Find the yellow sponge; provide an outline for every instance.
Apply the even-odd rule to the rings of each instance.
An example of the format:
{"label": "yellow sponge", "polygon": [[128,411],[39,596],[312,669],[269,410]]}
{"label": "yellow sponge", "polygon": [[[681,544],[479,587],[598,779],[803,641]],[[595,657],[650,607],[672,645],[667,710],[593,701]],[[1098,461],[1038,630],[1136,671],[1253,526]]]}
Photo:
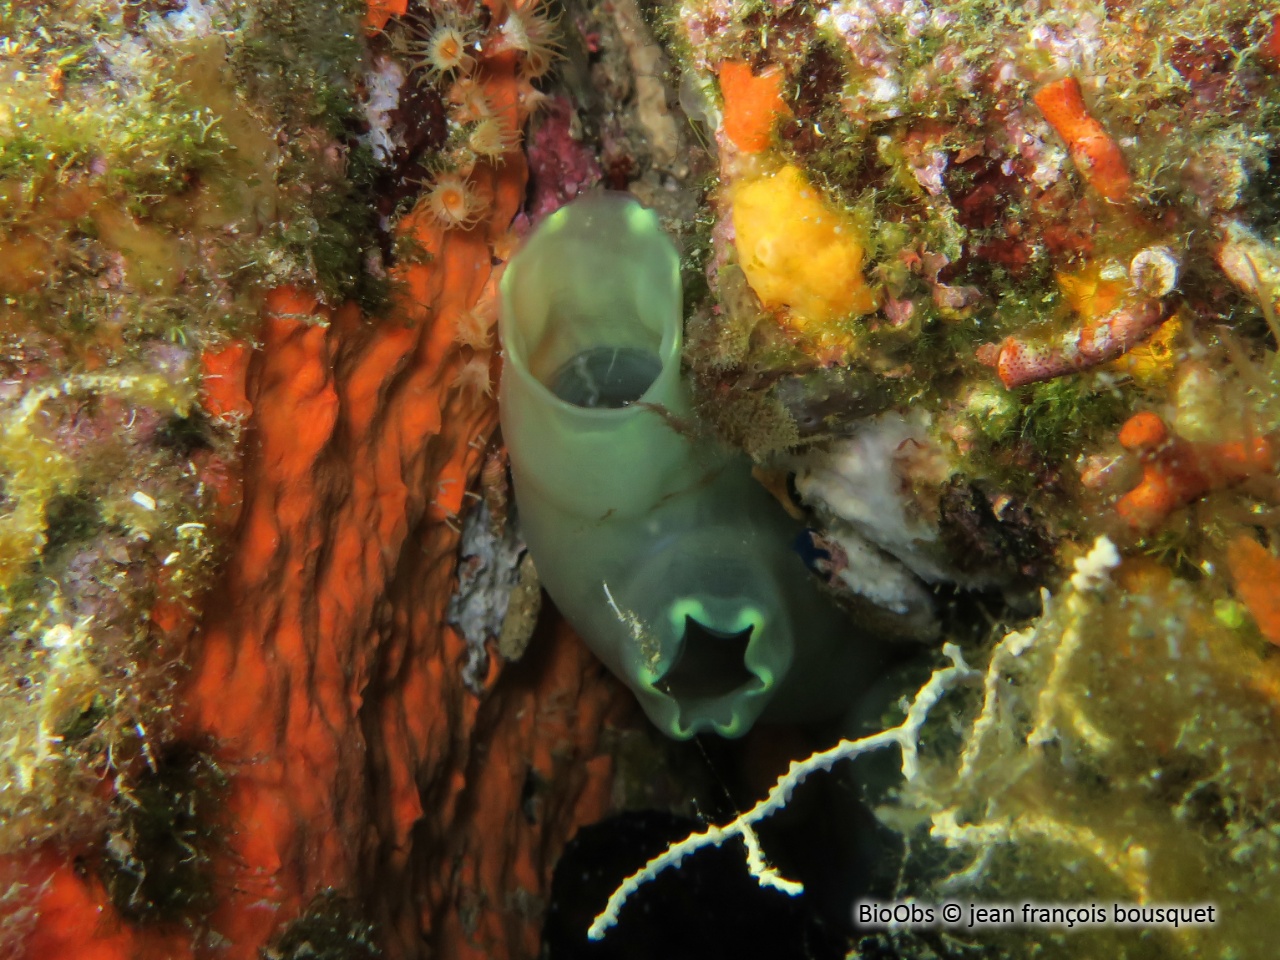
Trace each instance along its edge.
{"label": "yellow sponge", "polygon": [[797,167],[788,164],[773,174],[737,182],[731,190],[736,243],[740,264],[749,284],[766,308],[785,310],[800,329],[817,334],[810,326],[877,310],[878,297],[863,277],[864,237],[853,218],[829,205]]}

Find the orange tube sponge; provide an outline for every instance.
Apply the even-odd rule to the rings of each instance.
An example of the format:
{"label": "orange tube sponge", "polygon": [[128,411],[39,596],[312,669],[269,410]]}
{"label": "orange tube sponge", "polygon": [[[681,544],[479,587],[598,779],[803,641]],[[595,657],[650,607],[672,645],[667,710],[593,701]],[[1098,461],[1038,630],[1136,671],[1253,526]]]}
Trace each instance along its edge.
{"label": "orange tube sponge", "polygon": [[1273,644],[1280,645],[1280,560],[1248,535],[1239,535],[1228,547],[1227,558],[1237,594],[1255,620],[1263,636]]}
{"label": "orange tube sponge", "polygon": [[1106,200],[1120,201],[1126,198],[1132,181],[1120,146],[1088,111],[1079,82],[1072,76],[1043,85],[1034,96],[1034,101],[1057,133],[1066,141],[1072,159],[1087,182]]}
{"label": "orange tube sponge", "polygon": [[741,61],[724,61],[718,70],[724,105],[724,133],[744,153],[758,153],[768,148],[771,142],[774,123],[789,110],[781,95],[783,72],[777,67],[770,68],[759,75],[754,74],[750,65]]}

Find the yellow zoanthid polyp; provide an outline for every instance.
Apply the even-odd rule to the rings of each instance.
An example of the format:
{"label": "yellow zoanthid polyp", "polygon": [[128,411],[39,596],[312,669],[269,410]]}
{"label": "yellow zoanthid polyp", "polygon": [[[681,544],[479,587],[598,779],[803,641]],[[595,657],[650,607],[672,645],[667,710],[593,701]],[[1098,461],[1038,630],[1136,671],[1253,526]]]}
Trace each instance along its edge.
{"label": "yellow zoanthid polyp", "polygon": [[766,309],[783,311],[799,329],[816,334],[822,325],[875,311],[879,304],[878,294],[867,282],[862,270],[867,243],[863,229],[855,219],[829,203],[796,166],[787,165],[773,173],[736,182],[731,191],[736,244],[740,265],[750,286]]}

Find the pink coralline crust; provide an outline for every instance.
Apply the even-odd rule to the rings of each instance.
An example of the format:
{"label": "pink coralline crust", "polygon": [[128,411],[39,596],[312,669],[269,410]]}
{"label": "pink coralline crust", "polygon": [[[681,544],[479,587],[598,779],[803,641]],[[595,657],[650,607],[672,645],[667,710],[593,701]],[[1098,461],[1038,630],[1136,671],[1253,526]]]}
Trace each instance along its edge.
{"label": "pink coralline crust", "polygon": [[905,150],[913,176],[930,196],[940,196],[945,190],[943,178],[948,165],[948,154],[940,149],[911,149],[915,144],[909,140]]}
{"label": "pink coralline crust", "polygon": [[953,94],[972,95],[979,87],[982,81],[977,70],[970,63],[971,57],[961,45],[947,43],[935,56],[929,64],[918,72],[911,84],[908,95],[913,104],[925,104],[936,101],[939,90],[949,90]]}
{"label": "pink coralline crust", "polygon": [[[1061,178],[1067,154],[1060,148],[1051,148],[1046,144],[1045,137],[1049,132],[1048,126],[1041,116],[1035,115],[1024,105],[1018,104],[1007,110],[1001,118],[1005,138],[1022,162],[1021,174],[1028,181],[1043,191]],[[1016,76],[1016,72],[1010,71],[1010,77]]]}
{"label": "pink coralline crust", "polygon": [[879,29],[881,19],[884,14],[873,5],[846,2],[833,5],[820,11],[815,19],[817,25],[831,30],[844,42],[861,71],[897,85],[900,68],[899,52],[890,41],[883,36]]}
{"label": "pink coralline crust", "polygon": [[722,40],[729,35],[729,26],[735,17],[731,0],[705,0],[699,3],[687,3],[681,7],[680,14],[684,31],[692,51],[692,64],[701,70],[710,70],[713,63],[718,63],[725,55]]}
{"label": "pink coralline crust", "polygon": [[883,311],[886,318],[892,327],[903,327],[908,324],[915,310],[916,306],[914,302],[908,299],[895,299],[889,296],[884,304]]}
{"label": "pink coralline crust", "polygon": [[570,134],[573,108],[564,97],[554,97],[548,101],[543,122],[530,139],[528,146],[528,159],[532,192],[529,204],[529,215],[534,222],[558,209],[587,189],[599,183],[603,175],[592,150]]}
{"label": "pink coralline crust", "polygon": [[958,285],[937,284],[932,287],[932,299],[936,306],[950,310],[960,310],[977,304],[983,297],[982,291],[976,286],[968,285],[956,286]]}
{"label": "pink coralline crust", "polygon": [[[978,85],[978,74],[969,63],[970,52],[958,45],[946,45],[935,56],[932,64],[904,77],[901,48],[888,38],[902,31],[910,43],[927,34],[944,36],[957,15],[918,0],[841,0],[822,9],[815,18],[816,25],[835,34],[846,46],[862,76],[846,99],[846,109],[854,118],[873,119],[900,115],[896,100],[903,95],[915,103],[936,100],[940,87],[953,88],[967,95]],[[909,89],[902,89],[910,81]]]}
{"label": "pink coralline crust", "polygon": [[709,260],[706,270],[708,279],[714,289],[717,284],[717,278],[720,271],[729,261],[735,249],[736,233],[730,210],[724,210],[713,226],[711,235],[712,247],[712,256]]}
{"label": "pink coralline crust", "polygon": [[1029,47],[1050,58],[1053,72],[1061,74],[1071,73],[1079,69],[1080,65],[1097,62],[1103,50],[1103,42],[1100,31],[1102,23],[1093,13],[1081,12],[1071,18],[1070,22],[1037,24],[1027,32],[1026,39]]}

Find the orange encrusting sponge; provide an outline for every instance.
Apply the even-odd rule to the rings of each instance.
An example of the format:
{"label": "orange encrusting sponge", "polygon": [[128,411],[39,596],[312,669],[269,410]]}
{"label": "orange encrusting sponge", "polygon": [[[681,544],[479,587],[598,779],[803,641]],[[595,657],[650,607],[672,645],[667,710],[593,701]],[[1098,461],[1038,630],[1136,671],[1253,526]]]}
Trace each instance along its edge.
{"label": "orange encrusting sponge", "polygon": [[1280,455],[1271,437],[1257,436],[1250,439],[1214,443],[1189,441],[1170,435],[1164,422],[1153,412],[1141,412],[1133,416],[1122,426],[1119,436],[1122,446],[1138,454],[1143,461],[1142,481],[1118,500],[1117,511],[1132,527],[1142,530],[1153,529],[1177,508],[1212,491],[1232,486],[1254,475],[1275,471]]}
{"label": "orange encrusting sponge", "polygon": [[1105,199],[1117,202],[1126,198],[1132,182],[1124,156],[1118,143],[1088,111],[1079,82],[1072,76],[1043,85],[1034,96],[1034,100],[1051,126],[1067,143],[1072,160],[1088,183]]}
{"label": "orange encrusting sponge", "polygon": [[756,76],[749,64],[741,61],[724,61],[719,68],[719,77],[724,106],[723,128],[726,136],[744,153],[757,153],[765,150],[771,145],[773,129],[778,118],[789,111],[781,93],[784,72],[779,68],[773,67]]}
{"label": "orange encrusting sponge", "polygon": [[1269,61],[1273,69],[1280,63],[1280,15],[1276,15],[1272,19],[1270,28],[1260,47],[1261,52],[1264,58]]}
{"label": "orange encrusting sponge", "polygon": [[1280,645],[1280,560],[1251,537],[1241,534],[1229,544],[1227,552],[1228,565],[1235,583],[1235,592],[1256,622],[1262,635],[1273,644]]}
{"label": "orange encrusting sponge", "polygon": [[368,0],[364,23],[366,31],[370,34],[375,34],[382,31],[393,16],[403,16],[408,10],[408,0]]}
{"label": "orange encrusting sponge", "polygon": [[1120,443],[1126,450],[1137,451],[1148,449],[1154,449],[1168,439],[1168,430],[1163,420],[1153,412],[1145,411],[1134,415],[1121,427],[1118,437]]}

